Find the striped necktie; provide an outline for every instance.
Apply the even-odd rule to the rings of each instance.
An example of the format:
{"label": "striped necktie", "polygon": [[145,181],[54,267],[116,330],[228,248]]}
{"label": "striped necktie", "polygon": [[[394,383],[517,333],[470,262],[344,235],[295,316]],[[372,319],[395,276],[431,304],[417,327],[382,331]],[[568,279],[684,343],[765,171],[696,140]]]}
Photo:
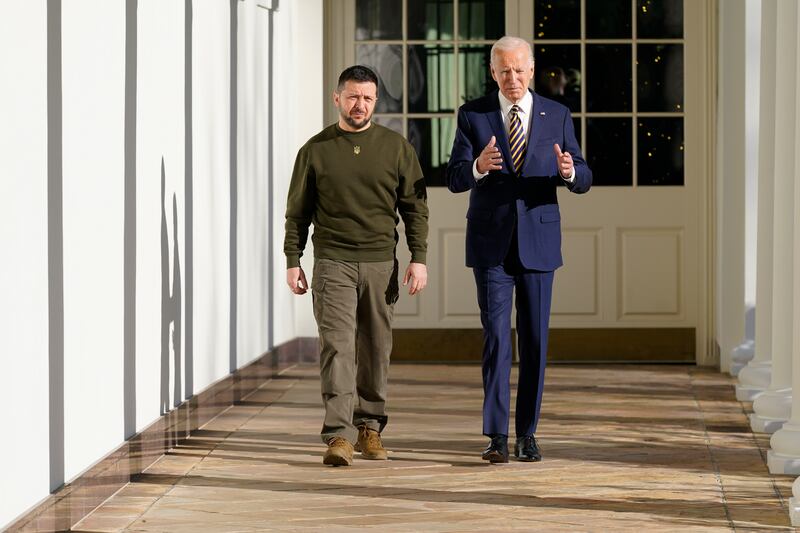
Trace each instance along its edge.
{"label": "striped necktie", "polygon": [[513,165],[516,173],[519,175],[524,161],[526,149],[526,139],[521,120],[518,113],[520,109],[517,105],[513,105],[510,111],[509,120],[509,138]]}

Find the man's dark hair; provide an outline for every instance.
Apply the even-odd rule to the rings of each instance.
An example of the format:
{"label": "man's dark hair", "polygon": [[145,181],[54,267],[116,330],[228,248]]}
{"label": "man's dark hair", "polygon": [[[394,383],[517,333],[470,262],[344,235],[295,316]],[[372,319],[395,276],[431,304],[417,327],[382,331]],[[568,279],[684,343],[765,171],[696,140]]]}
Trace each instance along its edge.
{"label": "man's dark hair", "polygon": [[340,74],[337,87],[337,92],[341,92],[343,90],[344,86],[347,81],[354,81],[360,83],[371,82],[378,86],[378,79],[373,70],[365,66],[360,65],[356,65],[347,68]]}

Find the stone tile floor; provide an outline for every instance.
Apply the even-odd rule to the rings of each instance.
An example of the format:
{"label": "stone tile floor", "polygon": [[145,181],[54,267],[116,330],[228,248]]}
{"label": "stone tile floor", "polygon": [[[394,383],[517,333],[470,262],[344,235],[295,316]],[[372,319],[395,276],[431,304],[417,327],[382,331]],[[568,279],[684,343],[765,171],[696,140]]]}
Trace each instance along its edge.
{"label": "stone tile floor", "polygon": [[292,368],[204,426],[127,485],[77,525],[73,530],[151,532],[351,531],[356,530],[397,531],[740,531],[790,530],[787,507],[793,477],[770,475],[765,465],[768,437],[751,434],[746,416],[749,405],[735,401],[733,379],[721,373],[685,366],[549,366],[538,435],[545,455],[542,463],[484,464],[479,455],[487,440],[480,434],[482,392],[479,366],[395,365],[391,368],[389,422],[383,440],[391,452],[389,461],[356,460],[351,468],[327,468],[320,463],[324,447],[318,437],[322,414],[317,368]]}

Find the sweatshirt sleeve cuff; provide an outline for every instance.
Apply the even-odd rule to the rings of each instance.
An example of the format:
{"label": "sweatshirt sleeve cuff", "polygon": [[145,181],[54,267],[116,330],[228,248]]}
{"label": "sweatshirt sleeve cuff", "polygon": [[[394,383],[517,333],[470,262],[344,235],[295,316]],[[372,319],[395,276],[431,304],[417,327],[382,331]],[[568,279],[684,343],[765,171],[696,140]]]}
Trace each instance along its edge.
{"label": "sweatshirt sleeve cuff", "polygon": [[300,265],[300,260],[299,256],[293,255],[291,256],[286,256],[287,269],[290,268],[299,267]]}
{"label": "sweatshirt sleeve cuff", "polygon": [[416,252],[412,252],[412,256],[411,261],[413,263],[426,264],[426,252],[422,251],[414,251]]}

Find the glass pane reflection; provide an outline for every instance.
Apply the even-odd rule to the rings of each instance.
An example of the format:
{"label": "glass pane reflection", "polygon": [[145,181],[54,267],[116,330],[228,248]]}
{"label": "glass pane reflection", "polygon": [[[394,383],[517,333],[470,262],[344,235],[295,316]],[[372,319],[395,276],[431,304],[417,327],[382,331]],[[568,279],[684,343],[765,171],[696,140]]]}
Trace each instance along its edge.
{"label": "glass pane reflection", "polygon": [[455,63],[453,46],[426,45],[409,45],[408,50],[408,112],[438,112],[451,111],[455,109]]}
{"label": "glass pane reflection", "polygon": [[579,38],[581,21],[580,16],[580,0],[536,0],[534,6],[534,37],[540,39],[556,39]]}
{"label": "glass pane reflection", "polygon": [[402,135],[403,135],[403,122],[402,118],[398,117],[373,116],[373,122],[380,125],[388,128]]}
{"label": "glass pane reflection", "polygon": [[428,119],[409,119],[408,124],[408,140],[416,150],[423,172],[427,186],[446,186],[445,171],[452,147],[455,131],[455,119],[451,117]]}
{"label": "glass pane reflection", "polygon": [[554,100],[568,107],[573,112],[581,112],[581,94],[580,45],[539,45],[535,47],[535,89],[538,94]]}
{"label": "glass pane reflection", "polygon": [[402,3],[395,0],[356,0],[356,23],[355,40],[379,40],[402,39]]}
{"label": "glass pane reflection", "polygon": [[639,44],[638,48],[637,69],[638,107],[639,111],[664,111],[681,112],[683,107],[683,45],[677,44],[654,45],[650,44]]}
{"label": "glass pane reflection", "polygon": [[660,185],[684,185],[684,163],[683,118],[663,117],[656,118],[638,118],[638,184],[643,186]]}
{"label": "glass pane reflection", "polygon": [[683,34],[683,0],[637,0],[637,32],[639,38],[681,38]]}
{"label": "glass pane reflection", "polygon": [[497,85],[491,76],[490,69],[490,45],[483,46],[475,45],[473,46],[463,46],[459,48],[459,104],[485,95],[497,89]]}
{"label": "glass pane reflection", "polygon": [[587,38],[631,38],[632,32],[631,22],[632,18],[630,0],[586,0],[586,28]]}
{"label": "glass pane reflection", "polygon": [[603,45],[586,45],[586,74],[587,110],[591,112],[619,112],[632,110],[631,98],[632,84],[631,44],[605,44]]}
{"label": "glass pane reflection", "polygon": [[618,186],[632,186],[632,135],[630,118],[587,118],[587,138],[585,150],[588,164],[593,173],[593,186],[613,185]]}
{"label": "glass pane reflection", "polygon": [[498,39],[504,35],[505,12],[505,0],[459,0],[459,38],[463,40],[481,40]]}
{"label": "glass pane reflection", "polygon": [[375,71],[379,79],[378,98],[375,113],[383,113],[402,112],[403,84],[402,59],[402,45],[372,45],[362,44],[356,46],[356,62],[369,67]]}
{"label": "glass pane reflection", "polygon": [[[408,39],[433,40],[452,40],[454,31],[453,0],[408,0],[407,6],[408,14]],[[400,0],[395,0],[397,4],[401,5]]]}

